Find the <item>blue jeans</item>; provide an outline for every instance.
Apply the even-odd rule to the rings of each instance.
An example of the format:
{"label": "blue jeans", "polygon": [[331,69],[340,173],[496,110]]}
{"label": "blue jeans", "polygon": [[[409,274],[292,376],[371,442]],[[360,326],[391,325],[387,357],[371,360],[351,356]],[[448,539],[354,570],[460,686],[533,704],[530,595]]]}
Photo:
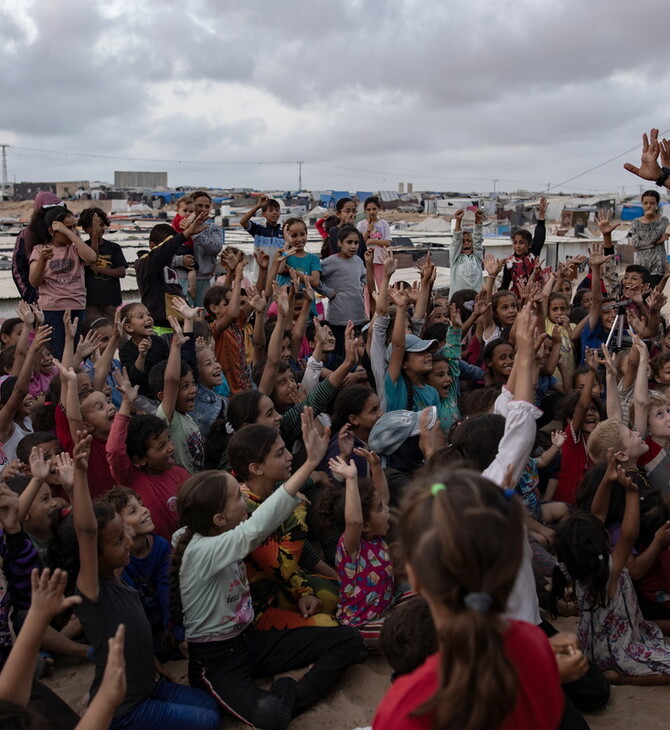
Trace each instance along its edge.
{"label": "blue jeans", "polygon": [[202,690],[165,681],[158,681],[150,697],[137,705],[128,713],[122,717],[113,721],[110,728],[114,729],[127,728],[134,730],[219,730],[221,723],[219,704],[208,694]]}
{"label": "blue jeans", "polygon": [[[48,347],[54,356],[61,361],[65,342],[65,330],[63,322],[64,310],[44,310],[45,325],[51,326],[53,330]],[[85,318],[86,313],[85,308],[81,310],[71,310],[71,317],[73,321],[75,317],[79,318],[78,326],[75,338],[74,347],[76,348],[81,328]]]}

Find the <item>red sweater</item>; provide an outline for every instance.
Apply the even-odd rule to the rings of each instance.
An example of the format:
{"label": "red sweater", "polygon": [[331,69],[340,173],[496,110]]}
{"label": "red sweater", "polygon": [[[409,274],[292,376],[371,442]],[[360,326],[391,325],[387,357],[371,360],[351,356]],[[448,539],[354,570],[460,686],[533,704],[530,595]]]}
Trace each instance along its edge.
{"label": "red sweater", "polygon": [[[111,473],[106,454],[106,440],[99,437],[94,436],[92,440],[88,471],[87,471],[89,490],[92,498],[100,497],[107,491],[117,484]],[[55,411],[56,436],[62,448],[72,456],[74,445],[67,417],[61,405],[58,404]]]}
{"label": "red sweater", "polygon": [[[562,717],[564,700],[555,657],[546,635],[539,628],[525,622],[511,621],[504,637],[506,655],[516,667],[519,681],[515,706],[499,730],[556,730]],[[372,724],[372,730],[431,730],[433,726],[431,713],[413,717],[411,713],[431,697],[437,689],[440,655],[434,654],[428,658],[424,664],[413,672],[396,680],[379,705]]]}
{"label": "red sweater", "polygon": [[181,466],[174,466],[165,472],[158,474],[149,474],[133,464],[127,454],[126,443],[127,432],[131,417],[120,414],[116,414],[107,443],[107,459],[113,476],[117,484],[129,487],[139,494],[144,505],[150,510],[156,533],[170,542],[173,532],[178,528],[176,508],[177,495],[181,486],[191,475]]}

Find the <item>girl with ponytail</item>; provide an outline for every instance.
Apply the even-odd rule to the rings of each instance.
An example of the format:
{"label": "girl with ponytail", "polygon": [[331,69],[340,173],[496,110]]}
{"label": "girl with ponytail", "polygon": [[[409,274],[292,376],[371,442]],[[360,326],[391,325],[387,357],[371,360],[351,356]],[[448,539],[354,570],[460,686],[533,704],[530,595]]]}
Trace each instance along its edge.
{"label": "girl with ponytail", "polygon": [[416,671],[397,680],[381,703],[373,722],[373,730],[438,728],[446,730],[556,730],[563,713],[563,697],[555,655],[542,629],[524,622],[505,619],[504,614],[522,560],[524,536],[522,506],[510,490],[504,490],[476,472],[463,469],[433,473],[415,484],[405,498],[400,526],[403,555],[410,583],[428,602],[439,635],[435,653]]}

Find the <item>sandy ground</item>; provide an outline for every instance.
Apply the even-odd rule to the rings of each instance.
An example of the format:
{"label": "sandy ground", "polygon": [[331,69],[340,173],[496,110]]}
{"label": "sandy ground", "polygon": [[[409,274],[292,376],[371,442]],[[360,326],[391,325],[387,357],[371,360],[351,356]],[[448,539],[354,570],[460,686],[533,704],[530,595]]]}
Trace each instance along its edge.
{"label": "sandy ground", "polygon": [[[365,662],[350,669],[345,676],[324,699],[291,723],[290,730],[352,730],[357,727],[365,727],[371,723],[374,711],[390,684],[390,669],[382,657],[375,656],[368,658]],[[586,718],[592,730],[653,730],[667,727],[670,708],[670,687],[633,687],[617,686],[612,688],[611,698],[606,708],[597,713],[588,714]],[[74,665],[65,660],[59,663],[51,677],[45,680],[47,684],[75,709],[80,709],[82,698],[87,691],[93,674],[92,665]],[[186,661],[167,663],[168,670],[181,682],[186,683]],[[567,631],[575,631],[577,619],[559,619],[553,622],[557,628]],[[247,727],[240,723],[226,718],[221,725],[226,730],[236,730]]]}

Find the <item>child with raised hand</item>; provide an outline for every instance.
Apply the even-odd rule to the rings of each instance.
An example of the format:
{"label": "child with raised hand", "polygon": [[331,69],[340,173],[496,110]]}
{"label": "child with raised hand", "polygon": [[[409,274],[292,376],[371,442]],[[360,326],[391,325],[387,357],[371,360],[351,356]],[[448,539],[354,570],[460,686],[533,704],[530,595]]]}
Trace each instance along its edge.
{"label": "child with raised hand", "polygon": [[92,381],[93,389],[109,393],[114,404],[117,408],[121,405],[122,395],[116,390],[113,373],[122,369],[122,364],[115,356],[117,350],[124,337],[124,332],[119,309],[114,314],[113,322],[104,318],[99,318],[85,322],[82,331],[84,337],[92,330],[98,333],[100,340],[96,351],[83,364],[83,368],[89,375]]}
{"label": "child with raised hand", "polygon": [[[248,582],[242,560],[293,512],[298,503],[297,493],[321,460],[328,442],[328,428],[321,437],[315,429],[311,409],[306,409],[302,417],[302,433],[307,453],[306,462],[247,519],[246,499],[237,481],[228,473],[216,471],[203,472],[191,477],[179,493],[178,509],[184,530],[178,538],[174,553],[173,576],[178,578],[173,604],[180,598],[189,650],[189,677],[192,685],[203,685],[225,707],[238,718],[257,727],[285,728],[294,716],[316,701],[337,679],[347,667],[364,659],[365,651],[360,636],[350,627],[308,628],[263,632],[253,629],[254,615]],[[253,677],[273,675],[312,664],[311,668],[299,682],[289,677],[278,678],[267,691],[253,684]]]}
{"label": "child with raised hand", "polygon": [[367,321],[364,298],[364,291],[367,275],[364,263],[357,254],[360,234],[353,224],[340,227],[337,236],[338,253],[322,261],[321,285],[316,289],[330,299],[326,319],[335,336],[336,342],[335,352],[341,355],[344,353],[344,333],[348,320],[359,326]]}
{"label": "child with raised hand", "polygon": [[144,609],[152,630],[154,651],[161,662],[176,657],[176,644],[166,644],[166,637],[170,627],[170,580],[169,576],[171,547],[168,541],[155,533],[150,510],[143,505],[141,498],[137,493],[127,487],[117,486],[105,493],[104,500],[121,516],[125,525],[133,535],[129,562],[123,571],[122,577],[124,582],[138,591]]}
{"label": "child with raised hand", "polygon": [[137,492],[151,512],[157,533],[167,540],[178,527],[174,506],[179,489],[190,474],[185,469],[175,464],[175,448],[164,421],[155,415],[137,415],[131,418],[131,412],[138,393],[138,386],[132,386],[124,368],[123,375],[116,374],[117,386],[123,395],[122,405],[114,419],[106,447],[107,457],[111,472],[117,484],[123,484]]}
{"label": "child with raised hand", "polygon": [[409,299],[405,291],[391,290],[390,295],[396,306],[396,313],[391,341],[387,349],[388,367],[384,381],[386,407],[388,411],[402,409],[419,411],[429,406],[438,406],[440,401],[439,395],[435,388],[426,384],[426,379],[432,368],[432,356],[430,351],[436,347],[437,340],[423,340],[415,335],[406,334],[406,312],[409,305]]}
{"label": "child with raised hand", "polygon": [[483,276],[482,272],[484,251],[483,246],[482,221],[482,212],[478,209],[475,214],[475,221],[473,231],[462,231],[462,222],[465,211],[460,209],[455,211],[454,216],[456,223],[453,232],[450,259],[450,267],[451,275],[450,290],[451,294],[464,289],[472,289],[478,292],[482,286]]}
{"label": "child with raised hand", "polygon": [[204,447],[199,428],[189,414],[195,407],[197,389],[192,369],[182,358],[182,348],[189,341],[188,334],[192,336],[193,320],[197,310],[191,308],[181,299],[182,308],[179,302],[172,306],[179,307],[185,318],[185,333],[174,317],[168,318],[174,332],[168,361],[154,366],[149,376],[149,382],[161,404],[155,414],[167,424],[169,436],[174,444],[174,454],[176,463],[192,474],[202,468],[204,457]]}
{"label": "child with raised hand", "polygon": [[139,386],[139,392],[144,396],[150,398],[154,397],[149,387],[148,380],[148,373],[154,365],[166,359],[169,354],[169,344],[166,339],[156,334],[154,327],[154,319],[145,305],[140,302],[133,302],[122,307],[120,311],[120,318],[125,333],[129,339],[119,348],[119,356],[122,364],[128,373],[132,384]]}
{"label": "child with raised hand", "polygon": [[112,728],[151,728],[166,730],[186,727],[213,730],[221,725],[217,704],[202,691],[162,680],[156,682],[151,629],[137,592],[122,582],[116,572],[128,565],[132,541],[122,517],[108,504],[91,502],[87,481],[88,460],[91,437],[80,432],[74,453],[75,467],[73,498],[74,525],[79,548],[80,567],[76,582],[77,592],[82,600],[75,610],[91,643],[96,671],[90,693],[94,698],[100,686],[109,648],[108,639],[115,635],[120,622],[126,626],[125,658],[127,671],[127,689],[124,699],[114,713]]}
{"label": "child with raised hand", "polygon": [[[306,504],[300,503],[289,517],[247,556],[245,560],[255,616],[255,627],[260,630],[295,628],[306,626],[336,626],[337,622],[334,618],[338,595],[335,571],[321,559],[308,540],[308,512]],[[246,426],[231,437],[228,447],[228,458],[233,472],[241,482],[241,487],[247,498],[247,510],[250,515],[264,503],[266,499],[290,477],[293,459],[277,429],[266,425],[255,424]],[[302,488],[309,496],[316,485],[310,478]]]}
{"label": "child with raised hand", "polygon": [[613,550],[610,546],[610,536],[604,524],[594,513],[582,512],[573,515],[558,529],[554,546],[560,563],[554,571],[552,590],[552,610],[569,585],[573,584],[580,610],[579,633],[580,643],[587,657],[597,664],[611,683],[646,685],[670,684],[670,647],[664,642],[663,635],[659,628],[643,619],[626,565],[638,535],[640,520],[640,500],[637,486],[625,474],[622,468],[618,468],[616,478],[625,490],[625,508],[621,528],[621,536]]}
{"label": "child with raised hand", "polygon": [[[177,250],[171,262],[177,270],[184,295],[190,297],[191,300],[195,300],[197,283],[197,264],[194,253],[194,240],[189,236]],[[191,196],[186,195],[178,200],[176,204],[176,214],[172,222],[173,229],[178,233],[183,233],[195,216],[195,203]],[[185,255],[190,258],[184,259]]]}
{"label": "child with raised hand", "polygon": [[541,197],[535,231],[533,237],[527,229],[518,228],[512,232],[511,236],[514,253],[505,259],[504,264],[503,276],[501,288],[513,292],[516,296],[521,297],[524,288],[532,275],[538,258],[544,245],[546,237],[545,217],[547,205],[547,198]]}
{"label": "child with raised hand", "polygon": [[[16,422],[17,417],[23,416],[21,422],[27,417],[26,407],[26,401],[29,397],[29,384],[34,369],[39,366],[41,360],[43,347],[51,340],[52,328],[48,326],[43,326],[38,329],[25,357],[20,366],[18,377],[9,379],[3,383],[0,392],[0,399],[2,403],[0,410],[0,465],[8,463],[16,457],[16,447],[23,437],[33,429],[28,429]],[[11,388],[7,401],[1,396]],[[17,352],[16,361],[20,357]]]}
{"label": "child with raised hand", "polygon": [[401,523],[401,540],[407,573],[412,587],[428,601],[439,639],[437,649],[417,670],[396,680],[378,708],[372,724],[373,730],[423,728],[467,728],[471,730],[554,730],[563,716],[563,699],[557,664],[551,645],[540,628],[506,617],[509,601],[522,560],[525,543],[522,505],[515,499],[509,499],[500,487],[475,472],[467,470],[433,472],[415,483],[404,501]]}
{"label": "child with raised hand", "polygon": [[595,351],[587,350],[588,372],[581,390],[570,394],[562,400],[558,410],[567,437],[561,449],[561,467],[559,472],[555,498],[559,501],[574,505],[578,485],[587,469],[592,463],[587,446],[591,434],[605,415],[601,402],[592,396],[592,390],[599,364]]}
{"label": "child with raised hand", "polygon": [[329,470],[345,481],[344,505],[340,497],[342,489],[338,487],[339,495],[333,495],[329,501],[325,494],[322,506],[328,504],[332,520],[339,529],[343,531],[337,545],[335,564],[340,583],[340,594],[336,616],[342,624],[360,628],[367,649],[378,649],[380,633],[384,614],[393,604],[395,597],[395,584],[391,559],[385,537],[389,529],[389,492],[387,482],[378,455],[363,449],[356,450],[371,463],[371,481],[359,481],[356,465],[352,459],[348,462],[339,456],[329,462]]}
{"label": "child with raised hand", "polygon": [[61,358],[64,344],[63,316],[66,310],[70,309],[73,317],[78,317],[81,323],[85,317],[86,291],[83,265],[96,263],[97,255],[93,249],[83,242],[76,232],[76,219],[70,211],[57,206],[46,212],[45,221],[49,235],[49,243],[39,244],[34,247],[30,256],[30,270],[29,277],[31,285],[38,290],[38,300],[45,317],[45,323],[53,328],[53,338],[51,344],[51,351],[57,358]]}

